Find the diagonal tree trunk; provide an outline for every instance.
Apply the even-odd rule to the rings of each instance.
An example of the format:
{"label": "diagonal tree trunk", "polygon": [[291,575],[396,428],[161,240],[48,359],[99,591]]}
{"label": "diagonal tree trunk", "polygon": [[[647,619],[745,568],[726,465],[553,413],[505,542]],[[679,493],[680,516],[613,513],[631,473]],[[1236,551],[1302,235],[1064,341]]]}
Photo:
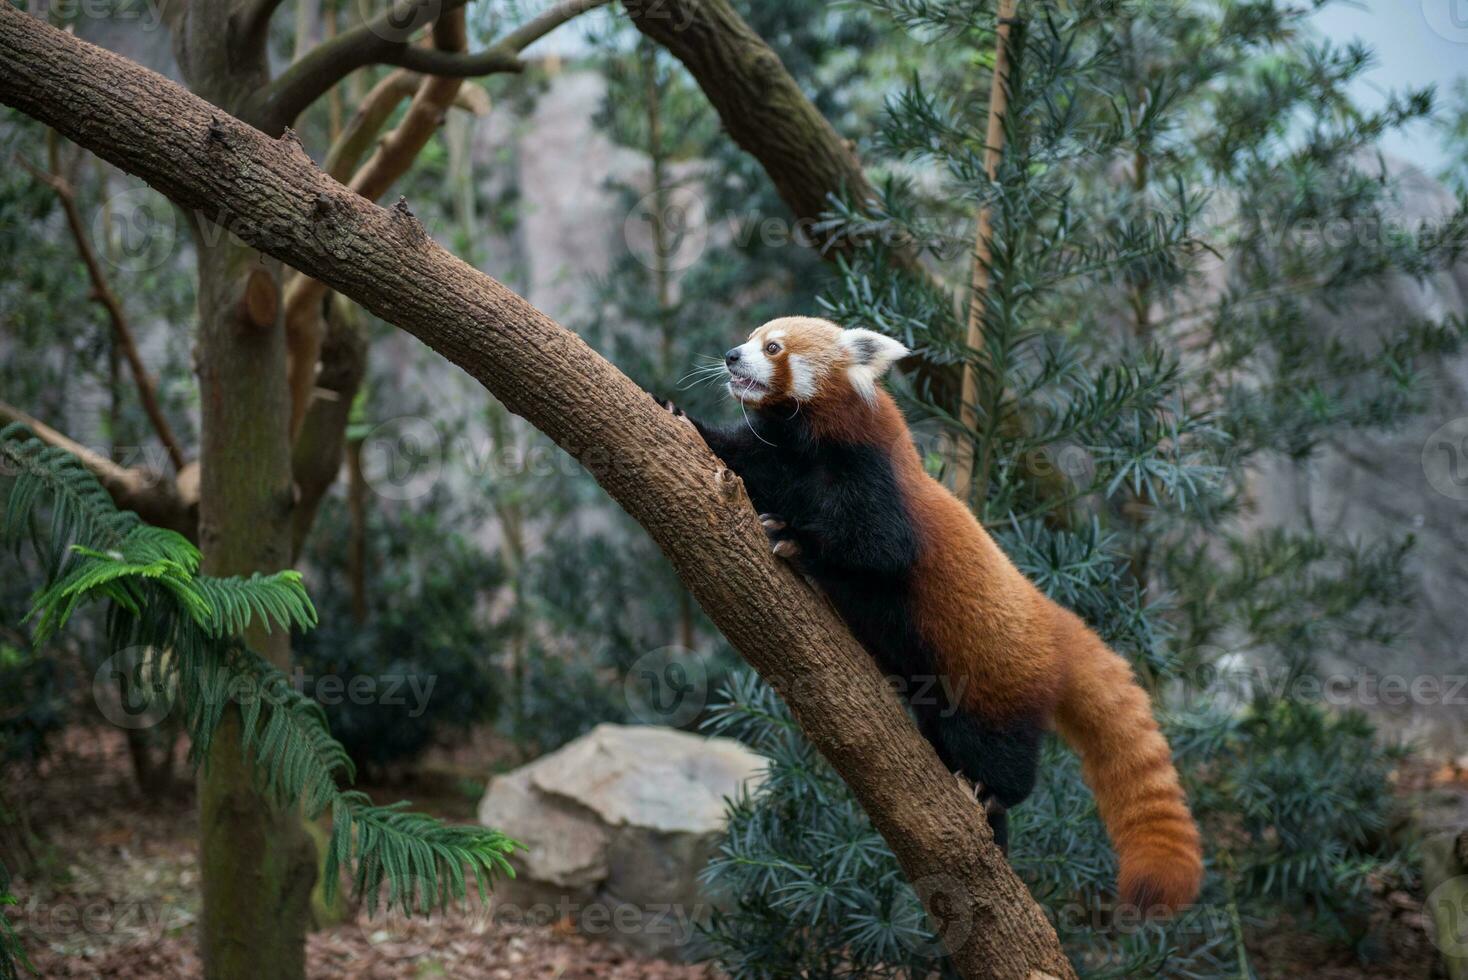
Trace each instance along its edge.
{"label": "diagonal tree trunk", "polygon": [[690,429],[670,416],[587,345],[501,285],[436,246],[404,206],[385,211],[323,175],[292,139],[272,141],[170,82],[118,56],[92,47],[6,5],[0,8],[0,99],[47,123],[123,168],[141,176],[181,206],[235,220],[249,241],[419,337],[477,378],[509,408],[528,419],[576,457],[655,539],[716,625],[783,696],[805,733],[848,782],[935,917],[958,970],[966,977],[1075,977],[1047,920],[995,846],[978,807],[921,739],[873,663],[835,616],[793,573],[776,565],[737,479],[721,467]]}

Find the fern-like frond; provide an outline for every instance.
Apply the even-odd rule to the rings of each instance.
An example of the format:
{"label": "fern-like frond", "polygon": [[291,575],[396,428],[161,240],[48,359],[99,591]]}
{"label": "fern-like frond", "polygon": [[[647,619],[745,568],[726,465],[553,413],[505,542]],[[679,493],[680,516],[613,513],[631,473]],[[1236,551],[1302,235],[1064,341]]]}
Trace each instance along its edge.
{"label": "fern-like frond", "polygon": [[[36,438],[26,426],[16,423],[0,429],[0,473],[14,478],[4,513],[3,539],[14,548],[27,531],[47,570],[48,581],[57,578],[67,565],[70,544],[83,541],[98,549],[118,548],[130,532],[144,523],[134,514],[117,510],[109,494],[79,460],[63,450],[49,446]],[[35,513],[43,501],[49,506],[51,518],[48,533],[42,538]]]}
{"label": "fern-like frond", "polygon": [[[191,761],[206,764],[218,728],[232,705],[240,712],[242,756],[254,766],[258,788],[280,807],[301,806],[309,818],[331,809],[333,824],[326,883],[333,892],[340,867],[349,868],[372,910],[382,883],[388,883],[388,902],[411,914],[466,897],[471,876],[481,899],[497,874],[513,874],[507,859],[518,845],[498,832],[475,826],[454,826],[396,806],[379,808],[350,786],[356,772],[343,746],[331,736],[322,707],[293,686],[286,674],[246,646],[242,638],[247,628],[311,629],[318,619],[297,571],[223,578],[198,575],[200,552],[179,534],[147,525],[134,515],[118,511],[108,494],[74,457],[41,444],[21,426],[0,429],[0,460],[15,477],[6,503],[4,533],[16,543],[26,527],[49,572],[29,612],[38,637],[62,629],[81,606],[100,599],[108,603],[107,636],[119,664],[128,660],[138,682],[153,691],[173,690],[191,740]],[[44,537],[34,531],[42,508],[50,509],[50,532]],[[4,969],[4,934],[0,932],[0,970]]]}
{"label": "fern-like frond", "polygon": [[324,867],[328,901],[334,894],[340,867],[355,867],[354,892],[366,900],[369,915],[375,914],[381,883],[388,882],[387,905],[399,907],[405,914],[422,913],[466,899],[468,877],[472,877],[481,901],[496,875],[515,876],[507,857],[523,846],[495,830],[476,826],[448,824],[406,809],[406,802],[377,807],[359,790],[340,793],[333,807],[333,827]]}
{"label": "fern-like frond", "polygon": [[268,630],[275,626],[284,629],[310,629],[317,624],[317,614],[306,592],[299,572],[287,570],[267,575],[258,573],[246,578],[237,577],[219,578],[200,576],[194,580],[194,585],[208,612],[207,618],[199,623],[213,636],[239,635],[252,622],[262,625]]}

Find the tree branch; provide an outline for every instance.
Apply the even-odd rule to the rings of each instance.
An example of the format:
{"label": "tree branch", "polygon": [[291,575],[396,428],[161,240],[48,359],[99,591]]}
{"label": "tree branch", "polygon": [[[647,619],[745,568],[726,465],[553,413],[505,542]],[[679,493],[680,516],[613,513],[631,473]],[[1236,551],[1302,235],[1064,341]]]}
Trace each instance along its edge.
{"label": "tree branch", "polygon": [[[829,208],[831,196],[846,197],[861,205],[875,195],[849,142],[842,138],[808,98],[775,53],[726,0],[634,0],[625,5],[634,24],[644,35],[666,48],[689,70],[718,114],[731,138],[761,164],[799,224],[808,228]],[[819,241],[812,231],[811,237],[823,256],[832,259],[853,247],[851,242]]]}
{"label": "tree branch", "polygon": [[235,17],[241,42],[249,50],[257,50],[267,42],[270,20],[283,0],[248,0]]}
{"label": "tree branch", "polygon": [[0,400],[0,424],[23,423],[44,443],[64,450],[77,458],[97,479],[121,509],[134,511],[148,523],[176,531],[196,541],[198,486],[196,463],[187,465],[175,479],[146,467],[125,467],[102,454],[73,440],[62,433],[15,407]]}
{"label": "tree branch", "polygon": [[314,384],[318,395],[312,398],[292,445],[292,479],[298,497],[292,513],[292,565],[298,560],[321,503],[341,469],[353,403],[367,370],[367,339],[359,310],[339,294],[332,296],[331,310],[325,321],[325,336],[320,348],[321,372]]}
{"label": "tree branch", "polygon": [[72,238],[86,268],[93,287],[92,298],[104,308],[117,341],[136,383],[142,405],[158,437],[166,449],[175,472],[181,471],[187,462],[181,446],[158,402],[155,382],[146,369],[119,299],[104,274],[77,207],[73,187],[59,174],[45,172],[17,153],[15,160],[37,179],[51,188],[61,203]]}
{"label": "tree branch", "polygon": [[381,209],[322,175],[294,140],[272,140],[159,75],[65,34],[7,4],[0,6],[0,98],[150,183],[185,209],[206,209],[252,243],[426,341],[573,455],[652,536],[717,626],[784,698],[806,734],[846,780],[938,920],[958,971],[968,978],[1075,977],[1048,921],[995,847],[982,813],[917,732],[875,665],[831,610],[791,571],[775,563],[738,480],[722,467],[686,424],[671,416],[586,344],[500,284],[442,250],[405,208]]}
{"label": "tree branch", "polygon": [[411,97],[418,89],[422,76],[404,69],[398,69],[381,78],[361,101],[337,140],[330,147],[324,162],[324,171],[334,179],[346,183],[377,138],[381,130],[403,99]]}
{"label": "tree branch", "polygon": [[523,70],[519,54],[526,46],[577,15],[605,4],[608,0],[564,0],[481,52],[469,53],[421,47],[411,43],[412,36],[434,19],[463,6],[466,0],[443,0],[442,4],[425,4],[417,0],[397,0],[392,8],[367,23],[324,41],[290,66],[264,88],[243,117],[270,135],[279,135],[308,106],[354,70],[373,64],[391,65],[435,76],[460,78]]}

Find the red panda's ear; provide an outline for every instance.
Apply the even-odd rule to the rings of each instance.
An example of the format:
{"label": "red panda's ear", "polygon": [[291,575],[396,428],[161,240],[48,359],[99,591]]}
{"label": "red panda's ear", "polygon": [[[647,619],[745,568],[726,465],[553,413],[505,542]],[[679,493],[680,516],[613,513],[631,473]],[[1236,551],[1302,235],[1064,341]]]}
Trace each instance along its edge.
{"label": "red panda's ear", "polygon": [[909,349],[901,343],[876,331],[862,328],[850,328],[842,331],[838,339],[838,344],[850,357],[851,363],[847,370],[852,384],[861,395],[870,402],[875,396],[875,382],[896,362],[910,353]]}

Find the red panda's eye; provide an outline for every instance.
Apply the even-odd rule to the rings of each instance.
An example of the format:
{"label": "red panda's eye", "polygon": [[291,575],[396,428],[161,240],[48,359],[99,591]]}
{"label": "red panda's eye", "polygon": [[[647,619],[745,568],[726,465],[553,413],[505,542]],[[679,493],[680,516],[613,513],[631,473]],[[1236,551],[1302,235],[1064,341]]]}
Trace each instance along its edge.
{"label": "red panda's eye", "polygon": [[767,354],[772,356],[779,352],[781,346],[777,343],[772,341],[766,344],[764,349]]}

